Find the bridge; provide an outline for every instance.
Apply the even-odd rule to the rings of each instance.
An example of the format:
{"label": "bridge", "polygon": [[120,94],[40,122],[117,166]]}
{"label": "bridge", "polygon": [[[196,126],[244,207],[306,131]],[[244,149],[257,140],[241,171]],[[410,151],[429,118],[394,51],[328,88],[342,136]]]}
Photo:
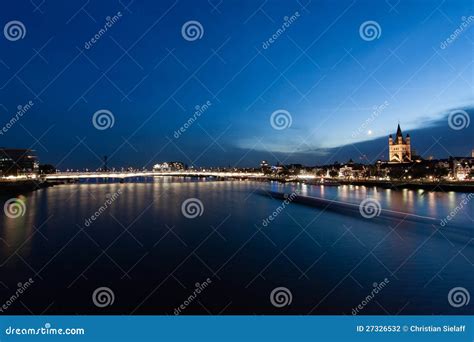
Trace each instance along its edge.
{"label": "bridge", "polygon": [[256,179],[265,177],[263,173],[255,172],[233,172],[211,171],[171,171],[167,172],[147,171],[132,171],[130,172],[67,172],[44,175],[43,178],[47,180],[69,180],[92,179],[123,179],[145,177],[143,178],[152,177],[172,176],[183,177],[205,177],[228,178],[251,178]]}

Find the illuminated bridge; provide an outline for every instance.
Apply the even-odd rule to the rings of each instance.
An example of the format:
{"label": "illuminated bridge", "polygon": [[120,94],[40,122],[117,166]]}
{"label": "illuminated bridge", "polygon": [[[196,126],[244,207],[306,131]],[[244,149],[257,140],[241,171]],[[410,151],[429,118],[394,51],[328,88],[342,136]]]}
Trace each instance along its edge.
{"label": "illuminated bridge", "polygon": [[205,177],[228,178],[263,178],[265,177],[263,173],[255,172],[256,173],[248,172],[230,172],[208,171],[174,171],[166,172],[144,171],[137,171],[135,172],[69,172],[50,174],[43,176],[44,179],[49,180],[68,180],[91,179],[122,179],[144,177],[178,176],[179,177]]}

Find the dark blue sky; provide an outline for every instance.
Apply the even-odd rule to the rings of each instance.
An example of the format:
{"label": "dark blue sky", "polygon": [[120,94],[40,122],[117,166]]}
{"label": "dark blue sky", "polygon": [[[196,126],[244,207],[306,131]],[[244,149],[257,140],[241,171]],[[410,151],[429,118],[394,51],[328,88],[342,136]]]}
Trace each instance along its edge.
{"label": "dark blue sky", "polygon": [[[411,133],[413,146],[423,156],[469,155],[474,143],[472,136],[474,123],[458,131],[450,128],[447,116],[451,111],[465,109],[469,120],[474,99],[474,17],[473,1],[325,1],[293,0],[257,1],[251,0],[175,1],[114,0],[102,1],[19,0],[3,4],[0,19],[2,27],[15,20],[23,23],[26,32],[22,40],[8,40],[6,32],[0,37],[0,124],[3,128],[15,115],[17,106],[33,101],[33,107],[0,136],[0,146],[34,148],[43,162],[55,164],[60,168],[99,167],[99,156],[109,155],[112,166],[148,166],[164,160],[179,160],[196,165],[255,165],[262,159],[287,163],[298,162],[311,165],[366,155],[369,161],[385,155],[387,135],[394,132],[399,121],[404,131]],[[114,118],[114,126],[104,130],[96,129],[92,121],[94,113],[102,109],[110,111]],[[271,114],[278,110],[286,110],[291,117],[291,127],[280,130],[271,127]],[[183,38],[182,26],[193,19],[202,26],[201,38],[191,41]],[[212,103],[177,139],[174,134],[193,116],[195,106]],[[360,31],[361,24],[375,20],[376,40]],[[94,44],[89,42],[115,14],[115,21]],[[286,17],[291,23],[282,31]]]}

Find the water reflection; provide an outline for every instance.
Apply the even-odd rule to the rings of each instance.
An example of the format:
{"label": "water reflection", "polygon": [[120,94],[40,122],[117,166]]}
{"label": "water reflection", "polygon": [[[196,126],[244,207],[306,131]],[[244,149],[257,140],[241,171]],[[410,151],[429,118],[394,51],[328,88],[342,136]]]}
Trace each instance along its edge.
{"label": "water reflection", "polygon": [[[38,301],[45,300],[39,307],[45,307],[53,301],[58,304],[53,313],[90,313],[92,309],[83,305],[90,302],[90,290],[113,281],[114,289],[120,296],[121,305],[110,309],[119,314],[128,313],[163,281],[163,287],[142,307],[147,313],[162,314],[170,313],[185,298],[169,275],[179,265],[176,276],[182,284],[193,286],[204,274],[212,276],[219,269],[215,292],[209,292],[210,300],[216,304],[215,313],[232,301],[229,313],[264,313],[268,304],[268,292],[284,279],[288,287],[297,289],[301,300],[295,301],[294,313],[305,314],[343,279],[352,268],[357,270],[356,280],[366,287],[394,273],[393,289],[384,290],[387,296],[378,298],[382,306],[391,312],[397,312],[406,302],[411,301],[403,313],[432,313],[446,310],[446,288],[472,281],[471,265],[463,258],[451,258],[461,249],[468,260],[474,260],[473,247],[465,245],[471,240],[473,203],[467,203],[452,220],[464,228],[454,233],[443,231],[443,236],[433,235],[437,227],[409,222],[394,226],[390,222],[364,219],[358,215],[346,215],[292,203],[279,212],[282,201],[255,194],[258,188],[289,193],[298,190],[301,194],[359,204],[366,197],[377,198],[383,208],[434,217],[444,217],[456,208],[463,199],[463,194],[408,190],[399,191],[374,187],[314,185],[272,182],[202,181],[169,178],[154,178],[147,182],[93,183],[63,185],[30,193],[24,198],[27,208],[25,216],[14,220],[3,215],[0,221],[0,262],[6,266],[0,269],[1,280],[12,284],[31,275],[32,270],[42,270],[43,286],[31,297]],[[360,290],[349,278],[337,287],[337,295],[328,296],[317,313],[350,313],[351,308],[366,296],[365,288]],[[199,198],[204,206],[204,214],[195,219],[185,218],[181,212],[181,203],[191,197]],[[86,228],[85,220],[95,214],[111,195],[119,192],[119,196]],[[279,214],[260,232],[254,228],[275,211]],[[367,309],[367,313],[384,313],[378,305]],[[285,256],[275,258],[286,245]],[[442,281],[435,275],[442,269]],[[273,260],[262,276],[257,276]],[[130,280],[122,272],[130,270]],[[298,270],[307,271],[308,279]],[[371,250],[374,255],[364,259]],[[9,198],[2,197],[2,204]],[[201,313],[199,306],[194,313]],[[444,267],[450,258],[449,267]]]}
{"label": "water reflection", "polygon": [[23,196],[19,196],[18,199],[25,205],[24,210],[13,216],[8,216],[5,212],[9,210],[5,208],[2,202],[2,208],[4,208],[4,214],[2,218],[2,225],[3,229],[0,230],[1,244],[4,245],[0,249],[3,253],[4,256],[9,256],[15,253],[20,247],[27,254],[29,254],[32,235],[34,233],[37,209],[32,203],[35,203],[38,196],[33,195],[30,200]]}
{"label": "water reflection", "polygon": [[[422,190],[417,190],[403,189],[399,191],[374,187],[342,185],[343,186],[309,186],[304,190],[308,195],[318,197],[329,199],[335,199],[346,202],[358,204],[364,199],[368,197],[374,198],[381,202],[382,208],[437,218],[445,217],[451,211],[457,207],[463,199],[464,193],[450,192],[447,193]],[[474,203],[469,202],[463,211],[468,212],[472,212],[474,207]],[[462,215],[458,215],[457,219],[460,220]],[[464,223],[469,224],[469,222]]]}

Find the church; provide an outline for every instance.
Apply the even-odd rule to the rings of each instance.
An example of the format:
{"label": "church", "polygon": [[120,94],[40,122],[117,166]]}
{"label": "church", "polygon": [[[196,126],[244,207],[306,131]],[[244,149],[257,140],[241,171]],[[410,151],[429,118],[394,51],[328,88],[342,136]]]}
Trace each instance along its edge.
{"label": "church", "polygon": [[390,134],[389,138],[389,163],[398,163],[411,162],[412,160],[410,140],[409,134],[408,133],[404,139],[399,123],[397,129],[396,135],[394,140]]}

